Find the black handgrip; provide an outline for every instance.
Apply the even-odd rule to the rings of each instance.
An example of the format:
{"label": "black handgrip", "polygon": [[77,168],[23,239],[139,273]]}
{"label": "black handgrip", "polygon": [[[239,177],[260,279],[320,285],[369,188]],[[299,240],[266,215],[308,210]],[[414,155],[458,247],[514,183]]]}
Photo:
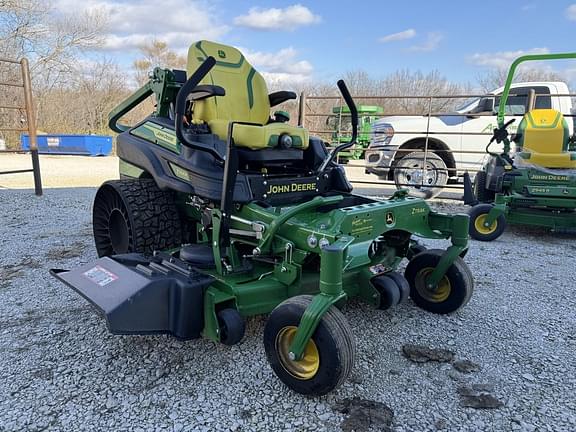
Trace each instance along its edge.
{"label": "black handgrip", "polygon": [[357,137],[358,115],[356,106],[353,99],[350,94],[344,81],[340,80],[336,83],[350,111],[352,127],[352,136],[349,142],[341,144],[334,148],[324,160],[318,169],[317,173],[321,174],[336,157],[338,153],[353,146],[356,142]]}
{"label": "black handgrip", "polygon": [[356,106],[344,81],[344,80],[337,81],[337,85],[349,109],[351,114],[352,130],[352,135],[351,142],[354,144],[357,138],[358,118],[358,114]]}
{"label": "black handgrip", "polygon": [[204,60],[204,61],[180,89],[176,98],[175,115],[175,130],[176,136],[180,143],[190,148],[209,153],[218,160],[223,161],[225,158],[215,148],[191,141],[187,140],[183,133],[185,111],[187,98],[192,91],[209,72],[216,63],[215,59],[211,55]]}
{"label": "black handgrip", "polygon": [[186,105],[186,101],[187,97],[190,93],[210,71],[216,62],[213,56],[208,56],[200,66],[179,90],[176,100],[175,113],[177,117],[185,114]]}
{"label": "black handgrip", "polygon": [[511,124],[515,122],[515,117],[507,122],[501,127],[493,130],[493,135],[489,143],[490,144],[494,142],[495,140],[498,144],[508,138],[508,133],[507,129]]}

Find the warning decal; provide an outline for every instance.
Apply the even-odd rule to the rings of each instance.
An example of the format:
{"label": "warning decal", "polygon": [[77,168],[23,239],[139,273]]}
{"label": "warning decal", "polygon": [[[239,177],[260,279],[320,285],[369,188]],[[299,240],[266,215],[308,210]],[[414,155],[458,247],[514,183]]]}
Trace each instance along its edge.
{"label": "warning decal", "polygon": [[118,279],[118,276],[109,271],[101,266],[97,265],[83,273],[83,275],[94,283],[102,287],[103,287],[114,281]]}

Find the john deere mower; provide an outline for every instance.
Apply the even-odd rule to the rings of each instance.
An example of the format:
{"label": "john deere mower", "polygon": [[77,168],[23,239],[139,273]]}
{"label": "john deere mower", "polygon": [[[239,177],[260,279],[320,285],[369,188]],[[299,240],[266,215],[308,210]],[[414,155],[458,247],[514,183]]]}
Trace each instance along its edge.
{"label": "john deere mower", "polygon": [[[230,346],[243,340],[246,317],[270,313],[264,332],[264,346],[269,363],[280,380],[298,393],[322,396],[341,384],[352,370],[355,349],[352,331],[340,309],[348,298],[358,297],[376,308],[387,309],[411,297],[416,305],[435,314],[452,313],[466,304],[473,292],[473,278],[463,258],[467,250],[469,216],[441,214],[430,210],[426,202],[399,191],[384,202],[354,195],[342,167],[334,163],[337,153],[353,145],[357,135],[357,111],[343,80],[337,84],[352,114],[353,139],[328,152],[320,139],[309,137],[308,130],[290,125],[287,113],[279,111],[270,116],[270,108],[297,96],[292,92],[282,91],[268,94],[264,80],[237,49],[204,40],[189,47],[188,72],[156,68],[150,81],[110,113],[110,128],[120,133],[117,142],[121,179],[105,182],[96,193],[93,209],[93,227],[98,259],[71,271],[53,269],[52,273],[92,303],[104,316],[112,334],[170,334],[180,339],[207,338]],[[119,119],[152,94],[158,102],[154,113],[131,128],[119,123]],[[427,250],[417,243],[416,237],[451,240],[446,250]],[[395,270],[404,258],[410,259],[403,275]]]}
{"label": "john deere mower", "polygon": [[[540,226],[555,229],[576,229],[576,148],[574,137],[570,136],[568,124],[562,113],[553,109],[533,109],[536,96],[533,92],[527,96],[526,113],[519,124],[516,134],[509,136],[507,128],[515,119],[505,122],[505,109],[514,74],[518,65],[524,62],[576,58],[576,53],[528,55],[517,58],[511,65],[499,104],[497,121],[498,125],[486,149],[490,156],[482,171],[478,172],[473,186],[468,176],[465,180],[465,203],[474,205],[469,212],[471,238],[483,241],[490,241],[499,237],[504,231],[507,223]],[[491,152],[490,147],[495,142],[504,144],[502,153]],[[515,154],[511,154],[511,143],[516,144]]]}

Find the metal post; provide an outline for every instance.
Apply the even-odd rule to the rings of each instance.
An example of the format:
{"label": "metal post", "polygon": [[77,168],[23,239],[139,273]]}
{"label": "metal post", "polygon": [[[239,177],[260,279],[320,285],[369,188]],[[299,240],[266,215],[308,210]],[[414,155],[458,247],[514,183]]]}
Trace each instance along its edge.
{"label": "metal post", "polygon": [[533,110],[535,106],[536,100],[536,93],[534,89],[530,89],[528,95],[527,103],[526,112],[529,112]]}
{"label": "metal post", "polygon": [[421,185],[424,186],[424,178],[427,173],[426,167],[428,152],[429,139],[430,127],[430,122],[432,110],[432,96],[430,96],[428,100],[428,106],[427,121],[426,132],[425,145],[424,154],[423,169],[421,179]]}
{"label": "metal post", "polygon": [[35,193],[37,196],[41,196],[43,192],[40,171],[37,142],[37,132],[35,112],[32,94],[28,60],[24,57],[20,62],[21,66],[24,92],[25,104],[28,128],[29,140],[33,171],[35,189]]}
{"label": "metal post", "polygon": [[305,125],[306,118],[305,107],[306,97],[304,92],[301,92],[299,101],[298,120],[298,126],[304,127]]}

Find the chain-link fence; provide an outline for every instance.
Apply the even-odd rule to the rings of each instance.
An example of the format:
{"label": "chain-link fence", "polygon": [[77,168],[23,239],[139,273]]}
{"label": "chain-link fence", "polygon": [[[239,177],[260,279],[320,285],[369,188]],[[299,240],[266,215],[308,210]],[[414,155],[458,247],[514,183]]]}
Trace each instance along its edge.
{"label": "chain-link fence", "polygon": [[[482,169],[487,153],[487,146],[498,125],[496,115],[500,98],[497,94],[464,94],[445,96],[355,96],[354,99],[359,109],[359,119],[357,144],[342,154],[338,160],[348,166],[364,168],[366,174],[375,175],[373,180],[351,180],[354,184],[373,185],[390,185],[425,190],[450,190],[461,191],[463,175],[466,171],[472,175]],[[311,134],[317,135],[332,146],[346,141],[351,135],[350,111],[342,108],[344,102],[339,96],[310,96],[300,94],[298,124],[309,129]],[[543,84],[513,89],[507,100],[505,109],[506,121],[513,119],[517,121],[508,129],[513,135],[525,112],[535,108],[551,108],[562,112],[568,123],[570,134],[574,134],[574,116],[572,112],[572,101],[576,95],[558,93],[554,86]],[[498,145],[493,143],[492,151],[499,151]]]}

